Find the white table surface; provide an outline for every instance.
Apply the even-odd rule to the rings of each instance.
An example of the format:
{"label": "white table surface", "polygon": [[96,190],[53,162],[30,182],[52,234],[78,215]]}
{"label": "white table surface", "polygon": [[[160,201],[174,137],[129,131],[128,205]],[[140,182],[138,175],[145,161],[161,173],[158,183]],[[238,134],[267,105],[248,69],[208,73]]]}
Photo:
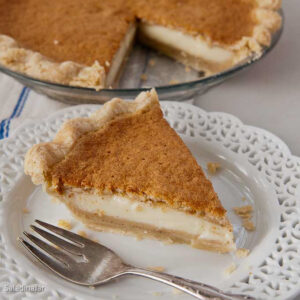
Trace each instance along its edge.
{"label": "white table surface", "polygon": [[273,51],[266,56],[263,60],[254,65],[250,68],[225,82],[221,85],[212,89],[194,101],[196,105],[208,111],[220,111],[229,113],[234,115],[241,119],[243,123],[263,128],[272,132],[286,142],[294,155],[300,156],[300,0],[283,0],[283,6],[285,18],[284,31],[280,41]]}

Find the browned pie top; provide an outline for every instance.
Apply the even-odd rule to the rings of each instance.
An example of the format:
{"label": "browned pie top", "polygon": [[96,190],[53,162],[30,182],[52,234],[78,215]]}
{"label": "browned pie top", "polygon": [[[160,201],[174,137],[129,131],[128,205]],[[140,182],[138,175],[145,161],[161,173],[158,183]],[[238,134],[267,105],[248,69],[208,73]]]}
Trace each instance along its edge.
{"label": "browned pie top", "polygon": [[213,189],[211,182],[207,180],[202,170],[184,143],[163,117],[158,104],[147,111],[125,116],[120,119],[112,121],[97,131],[89,132],[78,139],[64,159],[52,167],[47,177],[47,181],[52,181],[53,185],[58,187],[58,191],[63,192],[64,186],[95,188],[100,191],[109,190],[115,192],[131,193],[139,195],[149,195],[167,202],[169,206],[176,208],[189,208],[191,212],[207,213],[211,216],[223,217],[226,213]]}
{"label": "browned pie top", "polygon": [[176,29],[181,29],[190,33],[205,35],[213,40],[222,44],[231,44],[239,40],[244,36],[251,36],[253,28],[256,22],[253,16],[253,9],[256,5],[254,0],[157,0],[153,1],[145,0],[130,0],[134,2],[134,10],[138,17],[155,24],[172,27]]}
{"label": "browned pie top", "polygon": [[244,36],[250,36],[255,22],[251,13],[256,1],[252,0],[158,0],[152,1],[144,0],[5,0],[0,0],[0,33],[13,37],[24,47],[40,53],[57,62],[61,62],[69,60],[86,65],[92,65],[96,60],[108,69],[104,61],[111,62],[123,39],[128,29],[129,24],[137,17],[158,24],[185,30],[191,33],[201,33],[220,43],[227,44],[233,43]]}
{"label": "browned pie top", "polygon": [[12,37],[19,42],[26,48],[41,53],[57,62],[72,61],[87,65],[92,65],[97,59],[101,65],[105,66],[105,61],[111,61],[126,33],[129,25],[134,19],[133,15],[126,5],[123,0],[10,0],[0,0],[0,33],[5,34]]}

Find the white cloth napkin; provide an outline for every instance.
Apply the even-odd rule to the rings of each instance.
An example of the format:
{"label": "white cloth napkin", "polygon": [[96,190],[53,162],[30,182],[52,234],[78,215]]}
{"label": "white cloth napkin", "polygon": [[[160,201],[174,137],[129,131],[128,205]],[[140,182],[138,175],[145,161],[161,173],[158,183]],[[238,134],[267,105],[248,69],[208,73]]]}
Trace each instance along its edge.
{"label": "white cloth napkin", "polygon": [[67,105],[50,99],[45,96],[38,94],[9,77],[0,73],[0,139],[8,137],[19,125],[28,120],[42,119],[48,116],[52,113],[62,108],[67,107]]}

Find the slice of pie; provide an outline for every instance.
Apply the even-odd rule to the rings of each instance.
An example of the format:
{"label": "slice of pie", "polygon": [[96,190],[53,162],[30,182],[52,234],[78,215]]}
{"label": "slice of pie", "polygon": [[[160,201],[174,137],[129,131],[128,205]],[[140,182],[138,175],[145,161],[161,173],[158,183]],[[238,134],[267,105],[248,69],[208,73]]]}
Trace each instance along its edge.
{"label": "slice of pie", "polygon": [[66,204],[75,216],[92,229],[132,234],[141,238],[149,237],[168,242],[186,243],[198,248],[223,252],[234,250],[232,227],[226,216],[226,211],[221,204],[211,184],[184,143],[163,117],[156,91],[140,93],[135,101],[130,102],[119,99],[113,99],[89,117],[69,120],[61,128],[52,142],[37,144],[28,151],[25,160],[25,173],[31,176],[34,184],[43,184],[45,191]]}
{"label": "slice of pie", "polygon": [[277,11],[281,5],[281,0],[159,0],[155,1],[139,0],[18,0],[0,0],[0,63],[12,69],[40,79],[75,86],[92,87],[98,89],[112,85],[116,82],[134,40],[136,28],[138,28],[140,41],[166,54],[187,65],[210,74],[221,71],[239,62],[254,53],[258,56],[262,53],[262,47],[270,44],[272,32],[276,31],[281,25],[281,18]]}

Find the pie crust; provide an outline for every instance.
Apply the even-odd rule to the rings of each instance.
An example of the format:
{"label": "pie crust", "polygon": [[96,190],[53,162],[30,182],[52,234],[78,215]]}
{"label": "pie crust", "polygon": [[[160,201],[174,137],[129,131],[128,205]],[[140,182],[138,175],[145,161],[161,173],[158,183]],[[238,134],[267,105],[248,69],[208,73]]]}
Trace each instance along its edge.
{"label": "pie crust", "polygon": [[67,85],[93,88],[97,90],[104,88],[105,78],[106,77],[104,68],[96,60],[92,66],[85,66],[74,62],[68,61],[61,63],[56,63],[37,52],[22,48],[15,40],[5,35],[0,35],[0,63],[15,71],[23,73],[38,79]]}
{"label": "pie crust", "polygon": [[[89,0],[86,4],[92,22],[94,14],[98,14],[101,21],[100,29],[108,33],[103,42],[102,52],[92,53],[100,44],[96,41],[93,47],[92,35],[97,31],[97,27],[93,28],[93,32],[89,39],[89,47],[85,50],[84,42],[73,50],[69,48],[67,53],[60,54],[53,51],[47,51],[52,57],[40,54],[51,46],[39,47],[40,41],[32,42],[42,52],[34,51],[29,47],[25,47],[11,36],[0,34],[0,63],[11,69],[39,79],[74,86],[92,87],[98,90],[112,84],[119,71],[114,69],[114,76],[109,75],[109,70],[116,55],[122,47],[126,36],[126,31],[133,27],[154,26],[158,25],[199,41],[208,48],[216,47],[231,53],[232,57],[220,62],[187,53],[179,47],[183,42],[179,40],[176,47],[166,44],[163,38],[154,39],[141,30],[139,35],[142,42],[166,54],[187,65],[199,70],[205,70],[208,74],[218,72],[254,54],[258,57],[262,54],[262,47],[270,45],[272,33],[281,27],[281,18],[277,11],[281,6],[281,0],[203,0],[199,1],[191,0],[184,2],[176,0],[162,0],[151,2],[144,0],[127,0],[123,6],[122,0],[102,1],[100,8],[95,0]],[[81,5],[79,0],[74,1],[68,0],[66,5]],[[72,51],[74,60],[69,61],[68,55]],[[134,38],[126,45],[127,53]],[[57,40],[53,40],[53,49],[55,49],[55,44],[61,42]],[[83,40],[87,34],[84,30],[81,34]],[[5,26],[5,21],[1,28],[7,28],[10,23]],[[42,5],[34,0],[30,0],[37,5]],[[117,65],[120,69],[122,65],[120,61]],[[135,23],[135,17],[141,21]],[[125,60],[126,54],[120,59]],[[26,41],[26,34],[22,39]],[[0,5],[5,5],[4,0]],[[193,8],[198,6],[198,10]],[[98,26],[96,21],[94,26]],[[75,29],[77,25],[73,25]]]}
{"label": "pie crust", "polygon": [[[58,132],[53,141],[35,145],[26,154],[24,168],[26,174],[30,175],[34,184],[43,184],[47,193],[65,203],[72,213],[89,227],[98,230],[108,230],[149,237],[191,244],[194,247],[223,252],[234,250],[232,227],[226,216],[226,212],[213,188],[211,183],[206,177],[189,150],[163,117],[156,92],[152,91],[139,94],[135,101],[130,102],[119,99],[114,99],[106,104],[88,118],[78,118],[67,121]],[[161,226],[156,226],[158,217],[161,221]]]}

